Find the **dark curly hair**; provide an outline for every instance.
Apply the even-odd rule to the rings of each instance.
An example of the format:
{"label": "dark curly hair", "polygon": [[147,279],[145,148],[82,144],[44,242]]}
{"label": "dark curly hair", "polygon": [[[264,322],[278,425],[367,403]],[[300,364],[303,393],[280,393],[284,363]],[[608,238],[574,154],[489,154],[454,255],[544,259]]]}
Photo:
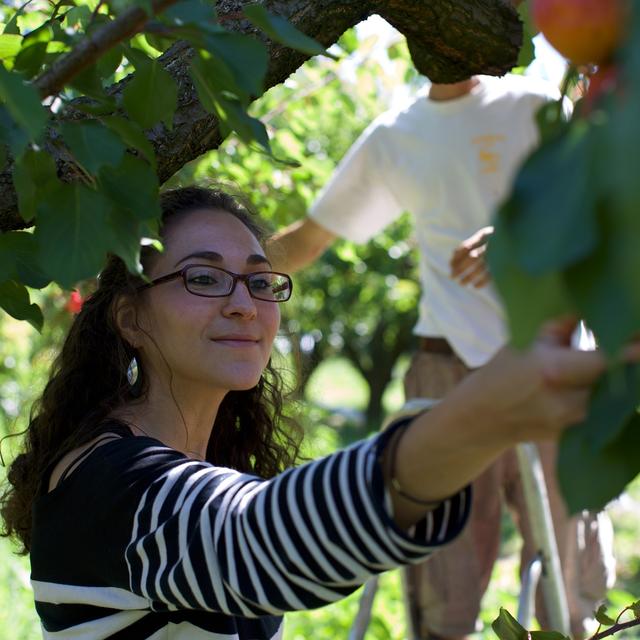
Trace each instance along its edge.
{"label": "dark curly hair", "polygon": [[[143,280],[129,272],[120,257],[112,256],[99,276],[96,291],[87,298],[71,327],[60,352],[55,360],[43,394],[33,406],[21,453],[15,458],[8,471],[8,484],[0,500],[4,527],[0,535],[15,536],[23,544],[23,554],[30,550],[33,500],[46,491],[50,473],[53,467],[65,454],[87,443],[109,428],[108,417],[113,410],[146,394],[146,383],[134,393],[127,379],[127,366],[137,351],[120,336],[115,323],[115,301],[123,294],[136,295],[136,290]],[[294,421],[283,416],[282,379],[269,362],[256,387],[243,391],[230,391],[221,404],[213,428],[216,437],[209,440],[206,461],[269,478],[298,461],[302,430]],[[218,189],[191,186],[166,191],[160,196],[162,210],[161,233],[167,223],[178,216],[200,208],[222,210],[236,216],[262,244],[266,234],[240,200]],[[147,270],[156,253],[154,249],[144,246],[141,253],[142,268]]]}

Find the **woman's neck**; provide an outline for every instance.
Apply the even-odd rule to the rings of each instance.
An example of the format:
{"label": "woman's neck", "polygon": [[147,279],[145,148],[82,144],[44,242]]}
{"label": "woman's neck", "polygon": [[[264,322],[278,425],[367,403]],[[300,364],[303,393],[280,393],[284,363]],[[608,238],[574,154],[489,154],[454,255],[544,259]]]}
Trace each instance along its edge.
{"label": "woman's neck", "polygon": [[205,460],[208,444],[219,407],[226,393],[210,393],[197,399],[193,393],[180,393],[174,389],[169,392],[163,392],[152,387],[149,391],[147,397],[138,403],[130,404],[113,412],[113,417],[118,418],[129,424],[136,435],[146,435],[154,438],[192,458]]}

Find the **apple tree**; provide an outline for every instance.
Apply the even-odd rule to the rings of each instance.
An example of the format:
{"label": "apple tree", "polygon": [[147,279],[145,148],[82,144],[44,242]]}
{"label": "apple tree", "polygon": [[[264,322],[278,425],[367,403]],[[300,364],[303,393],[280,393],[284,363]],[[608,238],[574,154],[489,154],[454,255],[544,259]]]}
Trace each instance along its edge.
{"label": "apple tree", "polygon": [[597,386],[586,423],[569,430],[562,439],[558,473],[569,509],[600,508],[621,492],[640,470],[640,418],[636,410],[640,388],[640,366],[622,362],[621,348],[636,336],[640,323],[640,297],[637,282],[640,275],[640,252],[637,245],[640,231],[640,184],[634,159],[640,144],[640,122],[637,117],[640,100],[640,11],[636,3],[612,0],[606,2],[533,0],[533,13],[550,41],[579,64],[597,64],[596,78],[615,70],[616,81],[594,82],[569,123],[563,122],[558,105],[546,106],[539,115],[544,141],[521,168],[511,194],[497,215],[495,234],[489,246],[490,266],[507,307],[514,344],[524,346],[530,342],[547,319],[570,313],[584,319],[610,358],[610,369]]}

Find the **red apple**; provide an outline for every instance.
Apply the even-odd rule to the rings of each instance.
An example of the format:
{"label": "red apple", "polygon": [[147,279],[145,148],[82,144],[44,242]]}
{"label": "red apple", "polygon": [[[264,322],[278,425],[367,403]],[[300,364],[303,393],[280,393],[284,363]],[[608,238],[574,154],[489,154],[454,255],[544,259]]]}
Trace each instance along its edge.
{"label": "red apple", "polygon": [[80,313],[83,304],[83,300],[82,296],[79,291],[75,290],[71,292],[71,293],[65,305],[65,309],[72,314],[76,314]]}
{"label": "red apple", "polygon": [[628,4],[626,0],[532,0],[532,16],[534,21],[549,42],[564,56],[577,65],[594,64],[602,65],[610,61],[621,40],[628,11]]}

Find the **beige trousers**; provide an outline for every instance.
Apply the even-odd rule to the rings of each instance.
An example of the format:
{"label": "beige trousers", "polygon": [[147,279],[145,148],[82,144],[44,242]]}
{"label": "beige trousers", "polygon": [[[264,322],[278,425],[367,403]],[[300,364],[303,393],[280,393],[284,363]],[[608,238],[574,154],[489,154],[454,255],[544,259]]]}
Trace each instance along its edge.
{"label": "beige trousers", "polygon": [[[424,639],[431,633],[447,638],[463,636],[475,632],[482,597],[487,587],[499,549],[501,513],[504,503],[509,507],[522,536],[521,570],[525,568],[537,550],[533,547],[515,451],[511,449],[493,463],[473,484],[473,500],[470,521],[461,536],[420,565],[405,568],[404,581],[413,638]],[[612,553],[612,531],[609,519],[602,513],[568,517],[555,478],[556,444],[540,443],[539,448],[546,479],[551,509],[569,605],[572,633],[575,638],[582,637],[594,611],[615,579],[615,564]],[[405,379],[405,398],[441,398],[471,372],[457,356],[419,352],[414,358]],[[547,627],[542,597],[537,597],[537,616],[542,628]]]}

